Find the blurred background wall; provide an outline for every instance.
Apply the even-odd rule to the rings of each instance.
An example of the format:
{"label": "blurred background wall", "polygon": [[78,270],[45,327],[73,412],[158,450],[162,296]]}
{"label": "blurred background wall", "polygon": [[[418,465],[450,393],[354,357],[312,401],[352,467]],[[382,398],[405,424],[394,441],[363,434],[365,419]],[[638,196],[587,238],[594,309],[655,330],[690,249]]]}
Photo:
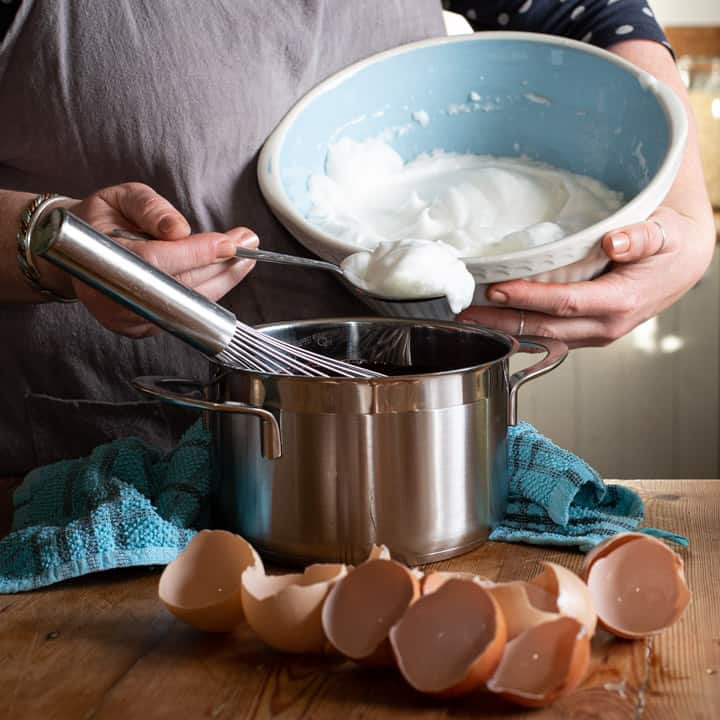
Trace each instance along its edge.
{"label": "blurred background wall", "polygon": [[[717,251],[712,265],[701,281],[673,306],[606,348],[574,350],[562,367],[520,390],[519,413],[557,442],[579,454],[606,477],[629,478],[720,478],[720,266]],[[720,208],[720,0],[650,0],[649,4],[667,32],[691,91],[691,100],[701,132],[701,146],[707,177],[715,202]],[[716,57],[711,62],[690,60],[689,56]],[[526,365],[528,360],[518,358],[512,365],[513,369]],[[716,225],[720,226],[720,213],[716,212]]]}
{"label": "blurred background wall", "polygon": [[[720,478],[720,257],[717,252],[705,276],[680,301],[608,347],[574,350],[560,368],[524,386],[519,393],[519,418],[528,420],[554,441],[580,455],[607,478]],[[674,48],[681,72],[689,87],[691,101],[701,132],[701,147],[709,188],[716,204],[716,225],[720,229],[720,0],[649,0],[648,4],[662,24]],[[466,19],[458,15],[447,14],[446,23],[450,34],[470,32]],[[537,356],[519,355],[511,360],[511,370],[515,371],[534,362]]]}
{"label": "blurred background wall", "polygon": [[720,0],[650,0],[650,5],[660,22],[666,25],[683,26],[720,24]]}

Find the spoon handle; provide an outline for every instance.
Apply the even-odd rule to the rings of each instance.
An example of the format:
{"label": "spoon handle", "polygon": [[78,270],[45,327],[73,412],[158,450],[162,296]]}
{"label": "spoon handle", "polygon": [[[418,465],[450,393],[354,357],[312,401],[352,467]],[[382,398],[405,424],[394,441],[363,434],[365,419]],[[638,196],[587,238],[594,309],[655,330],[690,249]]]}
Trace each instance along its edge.
{"label": "spoon handle", "polygon": [[[332,263],[319,260],[262,250],[237,247],[235,255],[239,258],[282,264],[296,265],[308,268],[328,270],[344,277],[343,271],[339,266]],[[152,240],[151,236],[139,233],[134,233],[118,227],[109,232],[110,237],[118,237],[137,241]]]}
{"label": "spoon handle", "polygon": [[335,264],[319,260],[290,255],[268,251],[238,247],[236,250],[236,257],[281,264],[288,264],[300,266],[308,268],[328,270],[343,276],[344,274],[341,268]]}

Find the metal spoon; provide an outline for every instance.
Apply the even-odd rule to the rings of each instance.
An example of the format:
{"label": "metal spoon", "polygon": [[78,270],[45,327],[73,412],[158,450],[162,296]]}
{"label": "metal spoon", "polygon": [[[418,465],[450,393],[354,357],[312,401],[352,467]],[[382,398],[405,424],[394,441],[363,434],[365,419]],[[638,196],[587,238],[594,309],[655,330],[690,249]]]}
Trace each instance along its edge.
{"label": "metal spoon", "polygon": [[[417,299],[401,299],[388,297],[369,291],[355,283],[344,271],[341,266],[330,262],[269,251],[265,250],[236,247],[235,256],[239,258],[285,265],[292,265],[305,268],[329,271],[337,275],[357,295],[377,303],[404,305],[422,303],[427,304],[431,302],[436,309],[431,317],[454,317],[450,310],[445,296],[439,296]],[[153,239],[146,235],[134,233],[120,228],[115,228],[109,234],[113,236],[133,240],[144,240]],[[438,311],[442,315],[437,315]]]}
{"label": "metal spoon", "polygon": [[272,263],[294,265],[307,268],[321,269],[333,272],[339,275],[350,282],[343,270],[340,266],[330,262],[269,251],[258,249],[253,249],[238,247],[236,249],[236,257]]}
{"label": "metal spoon", "polygon": [[351,289],[359,295],[389,303],[405,303],[440,301],[447,301],[444,296],[415,299],[401,299],[384,296],[370,291],[358,285],[344,272],[343,268],[335,263],[263,250],[238,247],[236,251],[236,257],[264,262],[298,266],[306,268],[324,270],[332,272],[339,276]]}
{"label": "metal spoon", "polygon": [[[273,263],[295,265],[303,267],[327,270],[336,273],[350,282],[341,267],[333,263],[324,261],[257,249],[248,249],[241,247],[236,247],[235,256],[240,258]],[[121,228],[115,228],[110,231],[109,236],[138,241],[145,241],[154,239],[149,234],[132,232]]]}

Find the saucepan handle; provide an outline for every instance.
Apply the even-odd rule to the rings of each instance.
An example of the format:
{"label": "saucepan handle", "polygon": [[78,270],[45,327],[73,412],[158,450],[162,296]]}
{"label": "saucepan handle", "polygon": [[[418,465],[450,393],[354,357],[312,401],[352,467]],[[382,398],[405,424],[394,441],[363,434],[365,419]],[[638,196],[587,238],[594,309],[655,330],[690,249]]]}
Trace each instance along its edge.
{"label": "saucepan handle", "polygon": [[234,401],[216,402],[194,397],[188,393],[187,388],[200,389],[205,386],[197,380],[154,376],[143,376],[132,379],[132,385],[138,390],[144,394],[159,398],[171,404],[214,412],[246,414],[258,417],[261,422],[262,452],[264,457],[270,460],[280,458],[282,450],[280,429],[276,419],[270,411]]}
{"label": "saucepan handle", "polygon": [[533,365],[515,373],[510,377],[509,383],[508,425],[517,425],[517,392],[520,386],[530,380],[546,373],[558,366],[567,356],[569,350],[566,344],[558,340],[540,336],[522,336],[517,338],[520,352],[535,352],[544,350],[546,353],[543,359]]}

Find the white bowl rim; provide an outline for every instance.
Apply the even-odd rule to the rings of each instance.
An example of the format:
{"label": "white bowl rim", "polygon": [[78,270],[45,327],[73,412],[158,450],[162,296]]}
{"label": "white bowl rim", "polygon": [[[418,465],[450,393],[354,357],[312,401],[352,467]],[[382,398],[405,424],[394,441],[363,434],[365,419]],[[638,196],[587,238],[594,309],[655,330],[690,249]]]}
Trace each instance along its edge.
{"label": "white bowl rim", "polygon": [[[289,199],[278,172],[268,170],[279,166],[278,160],[288,129],[309,103],[363,69],[382,60],[426,47],[483,40],[518,40],[573,48],[602,58],[617,65],[636,77],[641,86],[653,92],[666,116],[669,130],[669,146],[657,172],[645,188],[613,214],[598,222],[559,240],[524,250],[504,254],[461,257],[469,269],[475,271],[509,262],[527,262],[544,255],[550,250],[554,252],[585,246],[590,239],[592,246],[604,234],[625,224],[624,217],[632,212],[634,208],[647,206],[651,196],[666,185],[668,174],[677,172],[688,134],[688,121],[682,101],[669,86],[627,60],[607,50],[577,40],[549,34],[512,31],[482,31],[465,35],[443,36],[412,42],[374,54],[350,65],[320,82],[300,98],[285,115],[267,138],[259,154],[257,170],[259,186],[263,195],[273,211],[277,212],[284,225],[300,226],[318,245],[324,245],[347,255],[363,249],[320,230],[295,208]],[[663,201],[661,197],[657,203],[650,203],[654,208]],[[296,237],[304,245],[303,239]]]}

